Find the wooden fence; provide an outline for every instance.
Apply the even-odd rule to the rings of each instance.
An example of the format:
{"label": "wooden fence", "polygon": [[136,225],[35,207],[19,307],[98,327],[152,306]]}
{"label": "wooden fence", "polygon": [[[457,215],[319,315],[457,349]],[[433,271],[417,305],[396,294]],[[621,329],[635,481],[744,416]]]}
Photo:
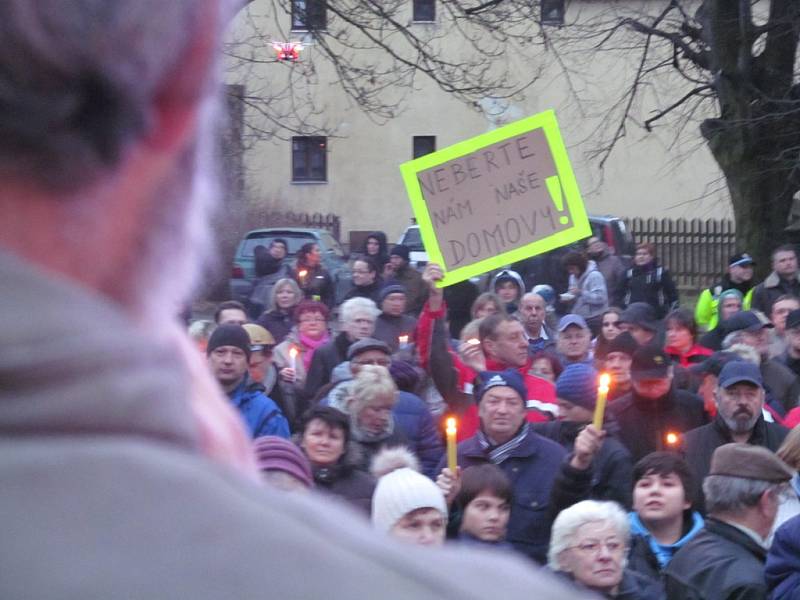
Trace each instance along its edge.
{"label": "wooden fence", "polygon": [[735,226],[732,220],[671,219],[637,218],[624,219],[636,242],[650,242],[655,244],[659,262],[669,269],[680,288],[690,293],[694,291],[698,292],[715,281],[725,272],[729,257],[736,253]]}
{"label": "wooden fence", "polygon": [[341,220],[339,216],[331,213],[326,214],[262,209],[249,210],[247,221],[250,228],[265,227],[296,227],[322,229],[329,230],[335,239],[340,240],[341,228]]}

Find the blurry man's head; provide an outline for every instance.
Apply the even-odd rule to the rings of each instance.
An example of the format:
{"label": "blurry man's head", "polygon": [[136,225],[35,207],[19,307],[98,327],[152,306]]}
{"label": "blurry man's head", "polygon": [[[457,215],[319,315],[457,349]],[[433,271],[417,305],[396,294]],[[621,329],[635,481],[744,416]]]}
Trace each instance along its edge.
{"label": "blurry man's head", "polygon": [[495,443],[504,443],[514,437],[525,422],[527,393],[521,376],[515,371],[510,369],[502,372],[487,372],[480,374],[481,382],[476,393],[482,429]]}
{"label": "blurry man's head", "polygon": [[207,350],[208,360],[212,373],[226,391],[230,391],[236,388],[244,379],[248,371],[251,352],[250,348],[251,344],[247,331],[241,325],[225,324],[216,328],[208,341]]}
{"label": "blurry man's head", "polygon": [[393,247],[390,253],[390,264],[397,270],[402,269],[408,265],[410,260],[410,250],[407,246],[398,244]]}
{"label": "blurry man's head", "polygon": [[256,324],[248,323],[243,326],[250,339],[250,357],[248,362],[250,379],[261,384],[265,379],[268,371],[272,363],[272,357],[275,340],[271,333],[264,328]]}
{"label": "blurry man's head", "polygon": [[608,245],[597,237],[594,236],[588,239],[587,251],[588,255],[592,258],[597,258],[601,256],[605,251],[608,247]]}
{"label": "blurry man's head", "polygon": [[570,314],[563,317],[558,324],[558,330],[557,349],[559,353],[569,361],[581,361],[587,359],[591,343],[591,333],[588,326],[583,318],[578,315]]}
{"label": "blurry man's head", "polygon": [[287,243],[285,239],[281,238],[275,238],[270,242],[269,251],[270,255],[277,260],[281,260],[286,257],[287,253]]}
{"label": "blurry man's head", "polygon": [[391,363],[391,351],[389,347],[385,342],[372,338],[363,338],[350,346],[347,353],[347,357],[350,363],[350,367],[353,377],[357,375],[363,366],[368,365],[376,365],[388,368]]}
{"label": "blurry man's head", "polygon": [[582,423],[591,423],[596,403],[598,383],[598,375],[593,367],[583,364],[573,364],[567,366],[556,381],[556,394],[559,407],[559,418],[564,421]]}
{"label": "blurry man's head", "polygon": [[546,315],[546,302],[540,295],[533,293],[526,293],[523,297],[520,303],[519,310],[525,329],[529,335],[539,336],[541,332],[541,327],[544,322]]}
{"label": "blurry man's head", "polygon": [[787,315],[785,335],[787,343],[787,348],[790,355],[794,358],[800,357],[800,309],[791,312]]}
{"label": "blurry man's head", "polygon": [[610,342],[606,348],[606,352],[604,360],[604,369],[609,373],[614,384],[626,384],[630,381],[631,375],[631,368],[633,356],[638,348],[638,345],[630,333],[626,331],[620,334]]}
{"label": "blurry man's head", "polygon": [[789,313],[800,308],[800,299],[794,296],[788,295],[782,295],[773,304],[770,313],[770,322],[774,325],[775,331],[779,336],[783,336],[786,328],[786,319]]}
{"label": "blurry man's head", "polygon": [[722,369],[719,376],[717,394],[717,408],[720,416],[730,431],[736,434],[750,433],[761,416],[765,397],[762,378],[759,367],[749,362],[737,360],[727,363]]}
{"label": "blurry man's head", "polygon": [[794,246],[788,244],[777,247],[772,253],[772,268],[774,272],[784,279],[790,279],[797,276],[798,268],[798,261],[796,252]]}
{"label": "blurry man's head", "polygon": [[631,304],[624,310],[620,316],[621,325],[623,330],[629,332],[640,346],[645,346],[651,343],[655,339],[659,326],[657,317],[655,311],[652,306],[643,302],[636,302]]}
{"label": "blurry man's head", "polygon": [[768,330],[774,326],[760,314],[752,311],[742,311],[725,321],[721,325],[726,333],[722,346],[723,349],[727,349],[736,344],[744,344],[751,347],[758,352],[760,356],[767,357],[769,350],[770,337]]}
{"label": "blurry man's head", "polygon": [[675,452],[655,452],[647,455],[636,463],[633,470],[633,508],[644,525],[649,529],[680,523],[688,525],[688,517],[692,506],[694,483],[690,468],[684,459]]}
{"label": "blurry man's head", "polygon": [[633,356],[631,368],[632,385],[638,396],[651,400],[657,400],[666,396],[671,388],[673,372],[669,358],[661,349],[651,346],[646,346],[638,349]]}
{"label": "blurry man's head", "polygon": [[244,325],[248,320],[246,310],[243,304],[237,301],[224,301],[217,308],[214,315],[214,319],[217,325],[230,324]]}
{"label": "blurry man's head", "polygon": [[731,281],[737,284],[752,280],[753,274],[754,261],[750,255],[746,253],[733,255],[729,261],[728,273]]}
{"label": "blurry man's head", "polygon": [[189,298],[211,253],[209,212],[219,196],[214,156],[219,134],[217,68],[217,53],[223,27],[223,13],[215,4],[180,1],[166,3],[150,0],[104,3],[101,11],[93,2],[72,3],[67,11],[49,4],[9,0],[0,6],[0,18],[8,41],[25,53],[5,51],[0,76],[4,109],[0,118],[0,177],[4,191],[0,204],[3,214],[16,216],[0,225],[0,244],[9,251],[41,264],[110,298],[155,332],[170,326],[177,308]]}
{"label": "blurry man's head", "polygon": [[399,317],[406,311],[406,290],[404,286],[396,284],[390,284],[381,289],[379,296],[379,305],[383,313],[389,316]]}
{"label": "blurry man's head", "polygon": [[524,331],[523,325],[515,319],[504,314],[493,314],[483,319],[479,326],[479,336],[484,351],[487,357],[510,367],[521,367],[528,361],[528,343]]}

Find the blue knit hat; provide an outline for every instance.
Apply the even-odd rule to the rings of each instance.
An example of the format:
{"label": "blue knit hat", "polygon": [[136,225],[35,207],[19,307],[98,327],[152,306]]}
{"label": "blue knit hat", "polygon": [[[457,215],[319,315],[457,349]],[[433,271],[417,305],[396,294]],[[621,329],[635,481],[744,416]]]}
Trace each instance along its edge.
{"label": "blue knit hat", "polygon": [[589,365],[577,363],[567,366],[556,381],[556,396],[573,404],[591,410],[595,409],[597,390],[597,371]]}
{"label": "blue knit hat", "polygon": [[527,401],[527,390],[522,377],[518,372],[512,369],[509,369],[501,372],[491,371],[487,371],[480,373],[479,378],[481,383],[478,389],[477,398],[479,403],[490,388],[503,386],[512,388],[519,394],[523,402]]}
{"label": "blue knit hat", "polygon": [[407,294],[407,289],[402,285],[394,281],[390,281],[380,289],[379,293],[378,306],[385,300],[388,295],[395,293]]}

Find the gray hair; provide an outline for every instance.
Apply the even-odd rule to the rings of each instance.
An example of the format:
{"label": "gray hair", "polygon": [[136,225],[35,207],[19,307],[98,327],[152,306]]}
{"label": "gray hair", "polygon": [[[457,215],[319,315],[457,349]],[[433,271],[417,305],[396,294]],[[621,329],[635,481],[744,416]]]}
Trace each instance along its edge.
{"label": "gray hair", "polygon": [[390,397],[397,398],[397,388],[395,383],[386,367],[377,365],[363,365],[358,374],[349,385],[346,403],[346,410],[351,416],[354,425],[356,425],[358,414],[376,400]]}
{"label": "gray hair", "polygon": [[216,327],[217,327],[216,323],[212,320],[201,320],[192,321],[188,329],[188,335],[193,339],[197,341],[208,340]]}
{"label": "gray hair", "polygon": [[181,62],[196,36],[200,19],[211,3],[196,0],[75,0],[66,4],[62,0],[4,0],[0,5],[0,174],[33,182],[55,192],[79,189],[118,167],[130,143],[146,134],[155,124],[153,109],[159,93],[181,67]]}
{"label": "gray hair", "polygon": [[277,303],[277,292],[284,287],[289,287],[295,295],[295,301],[293,306],[297,306],[303,298],[303,294],[295,280],[291,278],[280,278],[273,286],[270,295],[268,310],[275,310],[278,308]]}
{"label": "gray hair", "polygon": [[730,513],[737,514],[757,505],[763,493],[774,488],[777,492],[786,486],[772,482],[721,475],[708,475],[703,482],[703,490],[705,497],[706,510],[709,514],[718,513]]}
{"label": "gray hair", "polygon": [[373,301],[367,298],[359,297],[354,297],[344,302],[340,307],[339,317],[340,323],[345,324],[351,323],[359,314],[368,314],[374,321],[382,313]]}
{"label": "gray hair", "polygon": [[560,555],[566,550],[573,545],[575,536],[579,528],[591,522],[608,522],[616,529],[626,547],[630,544],[630,531],[629,518],[617,503],[605,501],[586,500],[577,503],[561,511],[556,518],[552,527],[550,545],[548,551],[548,566],[555,570],[561,570]]}
{"label": "gray hair", "polygon": [[[737,355],[743,360],[759,366],[761,362],[759,353],[753,346],[735,341],[727,346],[723,344],[723,348],[728,351]],[[726,342],[730,336],[735,336],[739,332],[735,332],[726,337]],[[740,336],[734,339],[738,340]]]}

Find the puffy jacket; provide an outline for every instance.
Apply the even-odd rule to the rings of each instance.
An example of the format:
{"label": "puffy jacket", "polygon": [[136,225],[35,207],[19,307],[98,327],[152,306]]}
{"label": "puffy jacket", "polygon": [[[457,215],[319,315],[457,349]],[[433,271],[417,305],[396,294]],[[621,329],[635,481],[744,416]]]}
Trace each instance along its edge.
{"label": "puffy jacket", "polygon": [[667,269],[658,265],[655,260],[644,266],[634,266],[626,272],[622,282],[620,297],[626,307],[635,302],[645,302],[651,305],[656,311],[658,318],[663,318],[669,310],[676,307],[678,303],[678,293],[670,274]]}
{"label": "puffy jacket", "polygon": [[[729,429],[718,414],[713,422],[685,433],[682,442],[682,449],[686,460],[693,472],[695,484],[695,504],[699,511],[704,512],[704,497],[702,491],[702,481],[709,472],[711,458],[715,450],[720,446],[734,441]],[[767,423],[762,416],[757,420],[747,444],[764,447],[774,452],[779,448],[789,430],[775,423]]]}
{"label": "puffy jacket", "polygon": [[576,286],[580,292],[575,301],[572,312],[581,316],[587,319],[601,315],[609,307],[608,298],[608,293],[605,279],[598,269],[593,261],[589,261],[586,269],[582,275],[577,279]]}
{"label": "puffy jacket", "polygon": [[767,591],[764,576],[764,564],[766,557],[766,550],[747,534],[731,525],[710,517],[700,532],[675,554],[665,570],[666,591],[668,600],[765,600]]}
{"label": "puffy jacket", "polygon": [[250,381],[246,374],[243,380],[229,395],[229,399],[240,412],[253,438],[269,435],[289,438],[290,433],[288,422],[275,402],[263,393],[263,387]]}
{"label": "puffy jacket", "polygon": [[681,434],[706,424],[707,419],[702,400],[692,393],[677,389],[673,386],[665,396],[656,400],[639,397],[634,389],[630,392],[609,404],[608,409],[619,426],[619,438],[629,451],[634,464],[649,453],[666,449],[665,437],[668,432]]}
{"label": "puffy jacket", "polygon": [[[550,494],[553,483],[566,453],[560,445],[537,434],[530,428],[527,436],[499,466],[509,478],[512,484],[513,495],[510,519],[508,525],[507,541],[516,549],[543,564],[546,560],[552,522],[550,503]],[[458,465],[463,468],[489,463],[488,452],[482,448],[475,436],[458,444],[457,455]],[[438,472],[447,465],[443,458],[436,470]]]}
{"label": "puffy jacket", "polygon": [[768,554],[766,562],[765,576],[769,591],[769,600],[800,600],[800,516],[796,516],[788,521],[777,530]]}
{"label": "puffy jacket", "polygon": [[754,290],[752,281],[748,281],[737,284],[732,282],[727,274],[721,280],[710,287],[703,290],[698,298],[695,309],[695,320],[698,326],[707,331],[713,330],[719,324],[719,297],[722,292],[731,289],[736,289],[743,295],[743,303],[742,310],[750,310]]}

